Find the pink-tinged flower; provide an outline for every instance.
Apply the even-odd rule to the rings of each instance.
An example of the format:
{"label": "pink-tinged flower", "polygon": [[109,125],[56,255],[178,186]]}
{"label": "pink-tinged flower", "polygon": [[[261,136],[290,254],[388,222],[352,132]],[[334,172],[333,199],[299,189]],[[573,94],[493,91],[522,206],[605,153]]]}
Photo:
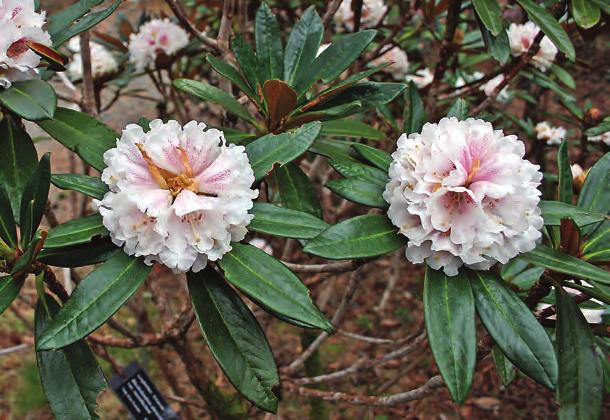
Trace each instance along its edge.
{"label": "pink-tinged flower", "polygon": [[[378,24],[385,14],[388,7],[385,5],[383,0],[364,0],[362,5],[361,18],[361,28],[371,27]],[[351,0],[343,0],[337,12],[334,17],[335,22],[344,26],[351,31],[354,27],[354,14],[351,8]]]}
{"label": "pink-tinged flower", "polygon": [[588,137],[588,141],[591,142],[597,143],[598,142],[602,142],[608,146],[610,146],[610,130],[599,135],[595,136]]}
{"label": "pink-tinged flower", "polygon": [[153,64],[159,55],[172,56],[187,45],[189,41],[189,37],[186,31],[168,19],[156,19],[148,22],[141,26],[138,33],[130,35],[129,52],[130,60],[135,66],[137,71],[143,71]]}
{"label": "pink-tinged flower", "polygon": [[227,144],[221,130],[206,129],[205,124],[192,121],[182,127],[176,120],[163,123],[160,119],[150,122],[150,131],[146,133],[140,126],[132,124],[127,126],[117,143],[117,147],[107,151],[103,156],[107,167],[102,174],[102,179],[111,190],[96,204],[114,243],[123,247],[126,254],[145,257],[146,264],[158,261],[177,272],[198,271],[205,267],[208,260],[218,260],[231,249],[231,242],[243,240],[247,232],[246,228],[253,216],[248,214],[253,205],[252,200],[258,196],[258,191],[250,189],[255,178],[243,146]]}
{"label": "pink-tinged flower", "polygon": [[46,14],[44,11],[36,13],[34,0],[0,0],[0,24],[10,23],[18,27],[36,27],[40,28],[45,24],[46,18]]}
{"label": "pink-tinged flower", "polygon": [[[524,24],[518,24],[512,23],[507,31],[512,54],[514,56],[519,56],[527,52],[531,46],[540,30],[533,22],[529,21]],[[542,71],[546,71],[553,62],[558,51],[557,48],[546,35],[541,40],[539,49],[532,59],[534,65]]]}
{"label": "pink-tinged flower", "polygon": [[[99,79],[103,77],[117,73],[119,69],[117,61],[111,52],[105,47],[97,43],[91,42],[90,44],[91,58],[92,74],[94,79]],[[70,62],[67,67],[67,72],[71,80],[78,80],[82,79],[82,58],[80,46],[80,39],[76,37],[70,40],[68,47],[74,54]]]}
{"label": "pink-tinged flower", "polygon": [[376,66],[388,63],[392,63],[383,69],[391,74],[394,78],[398,80],[404,79],[409,69],[409,61],[406,53],[398,47],[394,47],[386,52],[381,56],[369,62],[371,66]]}
{"label": "pink-tinged flower", "polygon": [[541,236],[539,231],[544,224],[538,204],[540,199],[539,185],[542,177],[539,167],[524,159],[525,145],[513,135],[505,136],[501,130],[494,130],[491,124],[479,119],[459,121],[455,118],[442,118],[438,124],[425,123],[422,132],[400,137],[389,172],[390,179],[383,195],[389,204],[388,217],[408,239],[406,258],[413,263],[426,263],[434,269],[442,268],[447,275],[454,276],[463,264],[472,269],[487,270],[497,262],[505,263],[518,254],[532,250]]}
{"label": "pink-tinged flower", "polygon": [[537,135],[537,139],[542,140],[546,140],[547,145],[559,145],[563,141],[565,137],[567,132],[565,128],[560,126],[551,126],[548,122],[544,121],[539,123],[535,126],[535,130]]}
{"label": "pink-tinged flower", "polygon": [[420,89],[430,84],[434,78],[434,74],[427,68],[416,70],[415,74],[406,76],[406,82],[412,82]]}
{"label": "pink-tinged flower", "polygon": [[[478,88],[483,91],[487,96],[491,96],[495,89],[501,84],[504,79],[504,75],[500,74],[499,75],[491,79]],[[504,101],[508,100],[509,96],[509,92],[505,86],[499,93],[497,97],[499,101],[503,102]]]}

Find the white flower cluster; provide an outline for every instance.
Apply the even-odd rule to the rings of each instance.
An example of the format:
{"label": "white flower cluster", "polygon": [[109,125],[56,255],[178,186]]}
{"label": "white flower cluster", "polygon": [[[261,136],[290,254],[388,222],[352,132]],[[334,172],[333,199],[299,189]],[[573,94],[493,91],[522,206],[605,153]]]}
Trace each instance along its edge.
{"label": "white flower cluster", "polygon": [[[361,16],[361,28],[371,27],[377,24],[382,18],[386,12],[387,8],[383,0],[364,0],[363,2]],[[346,27],[350,32],[354,27],[354,14],[351,8],[351,0],[343,0],[337,12],[334,17],[335,22]]]}
{"label": "white flower cluster", "polygon": [[222,132],[215,129],[205,129],[205,124],[192,121],[182,127],[176,120],[163,123],[160,119],[150,122],[150,131],[146,133],[139,125],[128,125],[114,148],[107,151],[103,156],[107,167],[102,174],[102,179],[111,190],[96,204],[114,243],[123,247],[128,255],[144,256],[147,264],[158,261],[177,272],[198,271],[204,268],[209,260],[218,260],[231,249],[231,241],[241,241],[247,233],[246,227],[254,216],[247,214],[253,205],[252,200],[258,196],[258,191],[251,189],[254,175],[243,146],[227,145]]}
{"label": "white flower cluster", "polygon": [[189,41],[188,33],[177,25],[168,19],[156,19],[148,22],[141,26],[138,33],[130,35],[129,51],[130,61],[135,65],[136,71],[143,71],[154,64],[159,55],[163,54],[167,56],[172,56],[187,45]]}
{"label": "white flower cluster", "polygon": [[378,57],[370,62],[370,66],[376,66],[388,63],[391,63],[383,70],[392,74],[393,78],[399,80],[404,80],[409,68],[409,63],[407,55],[403,50],[398,47],[393,47],[382,55],[383,56]]}
{"label": "white flower cluster", "polygon": [[11,82],[31,79],[39,76],[35,68],[40,64],[40,57],[28,48],[27,42],[34,42],[48,46],[52,45],[49,33],[41,28],[45,23],[45,12],[36,13],[34,0],[0,0],[0,87],[7,88],[11,86]]}
{"label": "white flower cluster", "polygon": [[[523,24],[518,24],[512,23],[508,30],[508,36],[512,54],[514,56],[520,56],[528,51],[540,30],[537,25],[530,21]],[[552,64],[558,51],[557,48],[546,35],[541,40],[539,49],[532,59],[534,65],[542,71],[546,71]]]}
{"label": "white flower cluster", "polygon": [[407,83],[412,82],[420,89],[428,85],[432,82],[434,78],[434,74],[427,68],[416,70],[415,74],[407,75],[406,78]]}
{"label": "white flower cluster", "polygon": [[608,146],[610,146],[610,130],[599,135],[595,136],[588,137],[588,141],[596,143],[597,142],[602,142]]}
{"label": "white flower cluster", "polygon": [[501,130],[494,130],[491,124],[479,119],[459,121],[455,118],[442,118],[438,124],[425,123],[422,132],[400,137],[389,172],[390,179],[383,195],[389,204],[388,217],[408,239],[406,258],[413,263],[425,262],[434,269],[442,268],[447,275],[454,276],[462,265],[475,269],[486,270],[497,262],[505,263],[518,254],[532,250],[541,236],[540,230],[544,223],[538,205],[540,198],[539,185],[542,177],[539,167],[524,159],[525,145],[513,135],[505,136]]}
{"label": "white flower cluster", "polygon": [[[101,45],[94,42],[90,43],[91,58],[92,74],[94,79],[99,79],[105,76],[115,74],[119,69],[118,64],[113,54],[108,49]],[[82,56],[80,53],[80,39],[77,37],[71,39],[67,47],[74,53],[71,61],[66,68],[70,79],[75,80],[81,80],[83,75],[82,68]]]}
{"label": "white flower cluster", "polygon": [[535,126],[535,130],[537,135],[537,139],[542,140],[546,140],[547,145],[560,145],[564,139],[566,135],[566,128],[559,126],[551,126],[548,122],[544,121],[539,123]]}

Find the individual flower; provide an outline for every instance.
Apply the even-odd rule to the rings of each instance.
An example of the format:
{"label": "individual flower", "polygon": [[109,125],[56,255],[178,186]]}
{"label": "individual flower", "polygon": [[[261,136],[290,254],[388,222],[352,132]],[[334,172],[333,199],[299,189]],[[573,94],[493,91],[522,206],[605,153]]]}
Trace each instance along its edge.
{"label": "individual flower", "polygon": [[551,126],[548,122],[544,121],[536,124],[535,128],[537,139],[542,140],[546,140],[547,145],[558,145],[562,142],[566,135],[566,128],[559,126]]}
{"label": "individual flower", "polygon": [[428,68],[424,68],[416,71],[414,75],[406,75],[406,82],[413,82],[418,88],[422,88],[430,84],[434,80],[434,75]]}
{"label": "individual flower", "polygon": [[[111,75],[118,72],[119,69],[117,61],[113,55],[108,49],[101,45],[96,43],[90,43],[91,58],[92,74],[94,79],[99,79],[105,76]],[[82,79],[82,56],[80,53],[80,38],[72,38],[67,46],[74,54],[71,61],[67,67],[67,72],[71,80],[78,80]]]}
{"label": "individual flower", "polygon": [[588,141],[596,143],[597,142],[602,142],[608,146],[610,146],[610,130],[599,135],[595,136],[588,137]]}
{"label": "individual flower", "polygon": [[[540,30],[537,25],[530,21],[523,24],[519,24],[513,23],[509,26],[508,35],[511,51],[513,56],[519,56],[527,52],[533,43],[536,36]],[[532,59],[534,65],[542,71],[546,71],[553,62],[558,51],[557,48],[546,35],[541,40],[539,49]]]}
{"label": "individual flower", "polygon": [[[479,89],[483,91],[487,96],[491,96],[495,89],[503,82],[504,78],[503,74],[499,74],[482,85]],[[506,86],[499,93],[497,97],[499,101],[503,102],[509,99],[510,94]]]}
{"label": "individual flower", "polygon": [[491,124],[479,119],[460,121],[453,117],[441,119],[438,124],[425,123],[421,133],[400,136],[389,172],[390,179],[382,196],[390,204],[388,215],[392,222],[408,240],[406,258],[413,263],[425,262],[434,269],[443,268],[446,275],[455,276],[462,265],[479,270],[486,270],[497,262],[505,263],[518,254],[532,250],[541,236],[543,221],[539,207],[540,192],[537,188],[542,178],[539,167],[523,159],[525,146],[515,135],[504,135],[502,130],[494,130]]}
{"label": "individual flower", "polygon": [[[365,28],[374,26],[382,19],[386,12],[387,8],[383,0],[364,0],[362,4],[361,19],[361,27]],[[339,24],[343,24],[350,32],[354,27],[354,14],[351,8],[351,0],[343,0],[337,12],[334,17],[334,20]]]}
{"label": "individual flower", "polygon": [[407,55],[403,50],[398,47],[393,47],[382,55],[378,57],[370,62],[370,66],[376,66],[388,63],[391,63],[383,70],[390,72],[395,79],[404,79],[409,69],[409,63]]}
{"label": "individual flower", "polygon": [[231,242],[243,240],[247,232],[246,228],[253,216],[248,214],[253,205],[252,200],[258,196],[258,191],[250,189],[255,178],[244,147],[226,143],[223,133],[215,129],[206,129],[205,124],[192,121],[182,127],[176,120],[163,123],[160,119],[150,122],[150,130],[146,134],[140,125],[131,124],[126,127],[116,147],[105,152],[104,159],[107,167],[102,174],[102,179],[111,190],[96,204],[114,243],[122,247],[127,254],[144,257],[147,264],[157,261],[177,272],[198,271],[204,268],[209,260],[218,260],[231,249]]}
{"label": "individual flower", "polygon": [[189,40],[188,34],[180,27],[172,22],[168,19],[156,19],[148,22],[141,26],[138,33],[130,35],[129,50],[130,62],[135,65],[136,71],[143,71],[153,64],[160,55],[172,56],[187,45]]}

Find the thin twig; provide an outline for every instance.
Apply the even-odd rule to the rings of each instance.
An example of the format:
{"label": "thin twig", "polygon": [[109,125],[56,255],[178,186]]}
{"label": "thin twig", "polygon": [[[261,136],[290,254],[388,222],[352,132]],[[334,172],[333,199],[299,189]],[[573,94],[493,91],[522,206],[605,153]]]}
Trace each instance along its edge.
{"label": "thin twig", "polygon": [[187,30],[195,37],[200,40],[203,44],[217,53],[221,53],[222,51],[217,41],[207,36],[202,32],[198,30],[194,23],[190,21],[185,10],[183,4],[178,0],[166,0],[166,2],[182,25]]}
{"label": "thin twig", "polygon": [[327,10],[324,15],[322,21],[324,27],[326,27],[330,22],[331,21],[338,10],[342,2],[342,0],[332,0],[328,6]]}
{"label": "thin twig", "polygon": [[349,261],[345,261],[321,264],[299,264],[282,261],[282,263],[288,267],[291,271],[299,273],[338,273],[350,271],[358,267],[365,262],[361,260],[353,260]]}

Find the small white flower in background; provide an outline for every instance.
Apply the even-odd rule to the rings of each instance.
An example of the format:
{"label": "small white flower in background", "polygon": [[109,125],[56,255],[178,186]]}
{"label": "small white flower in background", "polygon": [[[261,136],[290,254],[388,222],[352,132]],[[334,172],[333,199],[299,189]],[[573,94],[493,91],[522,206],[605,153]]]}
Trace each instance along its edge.
{"label": "small white flower in background", "polygon": [[[508,35],[511,51],[513,56],[520,56],[528,51],[540,29],[532,22],[527,22],[524,24],[519,24],[513,23],[509,26]],[[547,36],[543,36],[539,50],[532,59],[534,65],[542,71],[546,71],[553,62],[558,51],[557,48]]]}
{"label": "small white flower in background", "polygon": [[254,246],[262,250],[266,253],[273,256],[273,248],[270,244],[270,243],[265,240],[261,238],[254,238],[249,241],[249,244]]}
{"label": "small white flower in background", "polygon": [[187,45],[189,41],[188,34],[180,27],[168,19],[156,19],[148,22],[141,26],[138,33],[130,35],[129,52],[130,60],[135,66],[137,71],[143,71],[153,64],[159,55],[163,54],[167,56],[172,56]]}
{"label": "small white flower in background", "polygon": [[537,135],[537,139],[542,140],[546,140],[547,145],[559,145],[564,139],[566,135],[566,128],[559,126],[551,126],[548,122],[544,121],[539,123],[535,126],[535,130]]}
{"label": "small white flower in background", "polygon": [[105,151],[104,160],[107,165],[102,174],[102,179],[111,190],[96,204],[114,243],[123,247],[126,254],[145,257],[147,265],[157,260],[175,272],[198,271],[204,268],[209,260],[218,260],[231,249],[231,242],[243,240],[247,232],[246,228],[253,216],[248,214],[253,205],[252,200],[258,196],[258,191],[250,189],[255,178],[243,146],[227,144],[221,130],[205,129],[205,124],[192,121],[182,127],[176,120],[163,123],[160,119],[150,122],[150,131],[146,134],[140,126],[131,123],[124,130],[116,148]]}
{"label": "small white flower in background", "polygon": [[460,88],[464,86],[468,83],[476,81],[484,77],[485,76],[484,72],[476,71],[471,74],[465,74],[462,76],[458,76],[453,87]]}
{"label": "small white flower in background", "polygon": [[321,44],[316,54],[316,58],[322,54],[331,44],[332,43]]}
{"label": "small white flower in background", "polygon": [[[382,19],[388,7],[385,5],[383,0],[364,0],[363,2],[361,16],[361,28],[371,27],[377,24]],[[351,6],[351,0],[343,0],[337,12],[334,17],[334,20],[339,24],[343,24],[350,32],[354,27],[354,15]]]}
{"label": "small white flower in background", "polygon": [[[114,56],[108,49],[101,45],[96,43],[90,43],[91,57],[92,72],[94,80],[102,77],[116,73],[119,69],[118,64]],[[68,47],[74,54],[70,63],[68,64],[67,69],[68,74],[71,80],[78,80],[82,79],[82,56],[80,53],[80,39],[76,37],[70,40]]]}
{"label": "small white flower in background", "polygon": [[434,269],[442,268],[447,275],[454,276],[462,265],[479,270],[487,270],[497,262],[505,263],[518,254],[532,250],[540,238],[543,221],[539,207],[540,192],[537,188],[542,178],[539,167],[523,159],[525,146],[515,135],[504,135],[502,130],[494,130],[491,124],[479,119],[459,121],[455,118],[442,118],[438,124],[425,123],[422,132],[400,137],[389,172],[390,179],[382,196],[389,204],[388,217],[408,239],[406,258],[413,263],[426,263]]}
{"label": "small white flower in background", "polygon": [[400,80],[404,79],[409,69],[409,63],[407,55],[403,50],[398,47],[394,47],[386,52],[381,56],[371,61],[369,66],[378,66],[387,63],[391,63],[390,65],[384,68],[384,71],[390,72],[395,79]]}
{"label": "small white flower in background", "polygon": [[0,86],[4,88],[11,87],[11,82],[38,78],[38,73],[34,70],[40,64],[40,57],[27,47],[27,42],[34,42],[48,46],[52,45],[50,35],[42,29],[46,17],[44,12],[38,13],[35,10],[34,0],[0,0]]}
{"label": "small white flower in background", "polygon": [[591,142],[602,142],[607,145],[610,146],[610,131],[608,131],[596,136],[594,136],[588,137],[588,141]]}
{"label": "small white flower in background", "polygon": [[[482,85],[479,89],[483,91],[488,96],[492,95],[497,86],[501,84],[504,79],[504,75],[500,74],[499,75],[491,79],[487,82]],[[506,86],[498,93],[497,99],[502,102],[508,100],[510,95]]]}
{"label": "small white flower in background", "polygon": [[579,164],[572,164],[571,167],[571,172],[574,180],[578,179],[580,177],[584,174],[584,170],[583,169]]}
{"label": "small white flower in background", "polygon": [[413,82],[418,88],[422,88],[430,84],[434,80],[434,75],[428,68],[424,68],[416,71],[414,75],[406,75],[406,82]]}

